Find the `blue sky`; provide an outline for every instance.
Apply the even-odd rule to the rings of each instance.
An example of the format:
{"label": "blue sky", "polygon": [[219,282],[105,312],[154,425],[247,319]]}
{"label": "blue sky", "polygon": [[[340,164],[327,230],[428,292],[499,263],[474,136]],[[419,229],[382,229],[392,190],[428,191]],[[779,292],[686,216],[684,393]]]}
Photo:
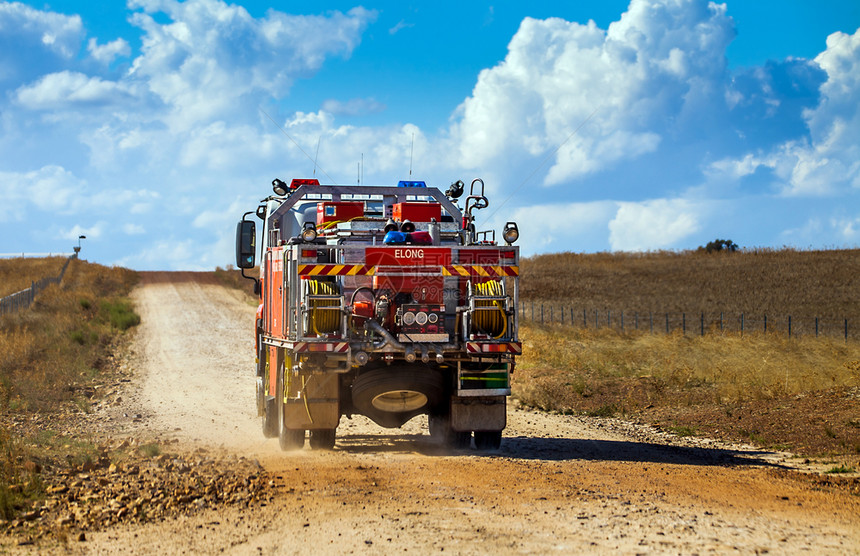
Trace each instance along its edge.
{"label": "blue sky", "polygon": [[341,2],[247,2],[140,0],[107,3],[62,0],[0,4],[0,253],[68,251],[82,233],[88,260],[140,269],[209,269],[231,263],[234,222],[269,192],[271,179],[308,176],[314,165],[269,121],[265,111],[310,154],[320,145],[319,166],[337,183],[353,183],[363,155],[365,183],[390,184],[407,177],[413,136],[413,177],[443,188],[456,179],[484,178],[491,206],[478,215],[491,228],[513,219],[520,223],[522,252],[688,249],[725,237],[743,246],[857,247],[860,243],[860,10],[856,1],[710,3],[698,0],[663,0],[475,3]]}

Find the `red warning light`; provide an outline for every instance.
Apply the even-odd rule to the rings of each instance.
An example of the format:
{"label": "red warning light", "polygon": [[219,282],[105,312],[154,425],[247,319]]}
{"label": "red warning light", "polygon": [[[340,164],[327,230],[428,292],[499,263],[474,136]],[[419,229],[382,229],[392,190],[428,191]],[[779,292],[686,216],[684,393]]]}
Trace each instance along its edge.
{"label": "red warning light", "polygon": [[294,190],[298,188],[303,185],[316,186],[320,185],[319,179],[292,179],[290,185],[290,189]]}

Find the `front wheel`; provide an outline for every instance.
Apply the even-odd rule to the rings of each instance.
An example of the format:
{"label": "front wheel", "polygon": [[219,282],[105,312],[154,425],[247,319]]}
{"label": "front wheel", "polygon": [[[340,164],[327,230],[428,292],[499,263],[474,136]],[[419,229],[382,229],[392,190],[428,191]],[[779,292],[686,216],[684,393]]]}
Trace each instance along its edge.
{"label": "front wheel", "polygon": [[269,381],[262,377],[258,377],[257,382],[256,389],[258,412],[262,418],[262,431],[265,438],[272,438],[278,435],[278,422],[276,398],[267,395],[266,387],[264,383]]}

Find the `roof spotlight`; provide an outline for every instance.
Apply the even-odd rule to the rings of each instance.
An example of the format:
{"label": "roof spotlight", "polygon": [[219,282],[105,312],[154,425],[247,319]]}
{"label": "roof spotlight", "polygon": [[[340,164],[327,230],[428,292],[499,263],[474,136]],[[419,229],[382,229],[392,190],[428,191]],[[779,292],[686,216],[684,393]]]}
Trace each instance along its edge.
{"label": "roof spotlight", "polygon": [[307,221],[303,225],[303,229],[301,235],[303,241],[308,242],[313,242],[317,237],[317,230],[314,222]]}
{"label": "roof spotlight", "polygon": [[464,190],[464,183],[462,180],[458,180],[453,182],[445,193],[447,197],[454,199],[458,198],[463,194]]}
{"label": "roof spotlight", "polygon": [[383,231],[386,233],[390,231],[398,231],[399,228],[397,223],[392,219],[389,219],[386,224]]}
{"label": "roof spotlight", "polygon": [[503,231],[502,236],[505,242],[509,245],[511,245],[518,240],[519,234],[518,228],[516,222],[507,222],[504,227]]}
{"label": "roof spotlight", "polygon": [[277,196],[283,196],[287,194],[287,185],[281,180],[276,178],[272,182],[273,190]]}
{"label": "roof spotlight", "polygon": [[409,233],[414,232],[416,228],[415,227],[414,223],[407,219],[402,222],[400,226],[400,231],[405,233]]}

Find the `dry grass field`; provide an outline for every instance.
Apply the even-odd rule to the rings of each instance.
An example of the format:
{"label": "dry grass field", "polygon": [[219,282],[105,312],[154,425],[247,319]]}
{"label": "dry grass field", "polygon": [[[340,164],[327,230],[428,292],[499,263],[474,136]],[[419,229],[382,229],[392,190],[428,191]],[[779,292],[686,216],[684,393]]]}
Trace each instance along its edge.
{"label": "dry grass field", "polygon": [[840,323],[846,318],[855,320],[860,328],[860,250],[811,251],[758,249],[728,253],[680,252],[579,254],[569,253],[542,255],[524,259],[521,263],[521,298],[528,303],[533,301],[591,311],[611,309],[615,314],[686,313],[694,319],[704,311],[712,321],[721,311],[730,316],[744,313],[751,322],[767,314],[774,324],[784,322],[789,314],[799,321],[816,317],[831,323]]}
{"label": "dry grass field", "polygon": [[30,309],[4,316],[0,321],[0,409],[49,410],[71,395],[68,387],[70,383],[83,380],[89,374],[97,373],[102,362],[103,347],[109,344],[118,330],[123,330],[136,323],[129,301],[123,297],[134,283],[135,273],[126,269],[114,268],[73,260],[69,266],[62,284],[50,286],[38,296]]}
{"label": "dry grass field", "polygon": [[66,257],[22,258],[0,258],[0,298],[31,287],[31,283],[43,278],[57,276],[66,260]]}
{"label": "dry grass field", "polygon": [[524,403],[549,410],[600,415],[622,415],[645,420],[681,434],[706,434],[797,451],[809,455],[860,455],[860,342],[853,333],[847,342],[839,334],[817,338],[807,329],[799,337],[773,331],[781,320],[776,315],[795,315],[795,324],[803,317],[820,316],[823,322],[847,319],[860,326],[860,250],[828,251],[760,250],[734,253],[556,254],[529,258],[522,262],[521,294],[526,301],[595,310],[634,313],[727,312],[770,315],[771,333],[710,330],[705,336],[698,336],[698,319],[685,336],[674,322],[672,334],[625,330],[602,328],[525,323],[520,333],[526,344],[516,378],[515,393]]}
{"label": "dry grass field", "polygon": [[[136,280],[136,273],[127,269],[106,267],[73,259],[60,285],[52,285],[38,295],[30,308],[0,317],[0,518],[10,518],[25,501],[45,495],[37,474],[38,462],[51,454],[57,458],[63,450],[71,458],[80,456],[71,452],[89,449],[79,442],[62,438],[63,414],[69,411],[89,411],[92,385],[102,374],[110,372],[112,354],[117,336],[140,321],[126,296]],[[15,259],[2,261],[4,283],[22,283],[48,275],[57,275],[65,258]],[[28,437],[12,432],[12,423],[28,422],[26,416],[39,413],[56,415],[56,430],[40,431],[38,437]]]}
{"label": "dry grass field", "polygon": [[[214,274],[218,282],[226,286],[244,291],[247,295],[256,300],[257,296],[254,293],[254,282],[242,276],[241,270],[233,268],[233,265],[227,265],[226,268],[216,267]],[[245,276],[259,277],[260,273],[259,266],[245,271]]]}

